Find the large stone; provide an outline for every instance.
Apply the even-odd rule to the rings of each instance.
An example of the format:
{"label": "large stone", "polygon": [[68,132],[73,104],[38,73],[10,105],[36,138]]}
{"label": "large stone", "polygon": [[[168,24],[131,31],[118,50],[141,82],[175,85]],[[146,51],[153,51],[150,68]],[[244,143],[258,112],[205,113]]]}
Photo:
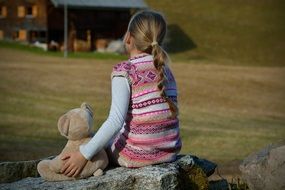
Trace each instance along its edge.
{"label": "large stone", "polygon": [[229,185],[226,179],[219,179],[221,180],[211,181],[209,183],[209,190],[227,190],[229,189]]}
{"label": "large stone", "polygon": [[246,158],[240,166],[240,168],[243,177],[246,181],[250,189],[255,190],[278,190],[285,189],[285,141],[274,145],[270,145],[266,147],[260,151],[252,154]]}
{"label": "large stone", "polygon": [[[15,162],[1,162],[0,165],[0,183],[4,183],[11,182],[24,178],[29,177],[39,177],[39,175],[37,171],[37,165],[41,160],[42,159],[38,160],[23,161]],[[47,158],[45,159],[52,159],[53,157],[54,156]]]}
{"label": "large stone", "polygon": [[192,155],[191,157],[193,158],[195,164],[202,168],[202,169],[205,173],[207,176],[208,177],[212,175],[214,173],[217,166],[218,165],[214,163],[205,159],[201,159],[197,157]]}
{"label": "large stone", "polygon": [[[197,179],[203,182],[207,181],[206,174],[210,172],[204,168],[210,169],[207,167],[202,167],[204,166],[215,165],[215,164],[206,160],[200,160],[197,158],[190,155],[180,156],[177,161],[171,163],[167,163],[134,169],[119,167],[107,170],[105,174],[99,177],[92,177],[80,180],[56,182],[48,182],[39,177],[30,177],[11,183],[0,184],[0,189],[42,189],[92,189],[96,189],[100,190],[113,189],[119,190],[138,189],[150,190],[159,189],[163,190],[165,189],[169,190],[180,189],[188,189],[194,185],[197,186],[196,182],[190,180]],[[201,170],[202,175],[194,177],[189,175]],[[200,166],[194,164],[194,160],[199,160],[200,162]],[[203,188],[201,189],[206,189],[207,185],[202,184]]]}

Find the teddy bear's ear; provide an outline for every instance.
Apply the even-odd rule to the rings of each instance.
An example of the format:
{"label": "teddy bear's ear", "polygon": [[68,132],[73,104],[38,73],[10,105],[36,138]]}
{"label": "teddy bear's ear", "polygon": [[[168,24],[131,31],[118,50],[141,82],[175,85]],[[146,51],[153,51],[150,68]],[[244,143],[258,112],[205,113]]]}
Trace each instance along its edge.
{"label": "teddy bear's ear", "polygon": [[81,108],[83,109],[87,109],[87,110],[90,114],[92,118],[93,116],[93,110],[91,106],[92,105],[87,104],[89,103],[84,102],[81,104]]}
{"label": "teddy bear's ear", "polygon": [[68,135],[70,120],[65,113],[64,115],[59,118],[58,123],[58,128],[61,134],[62,135],[66,137],[68,136]]}

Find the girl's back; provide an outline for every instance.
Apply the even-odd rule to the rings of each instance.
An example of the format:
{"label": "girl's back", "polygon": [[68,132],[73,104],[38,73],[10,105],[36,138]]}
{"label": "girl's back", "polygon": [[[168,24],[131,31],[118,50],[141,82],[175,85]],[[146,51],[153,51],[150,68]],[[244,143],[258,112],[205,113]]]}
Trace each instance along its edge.
{"label": "girl's back", "polygon": [[[181,150],[181,143],[179,135],[179,123],[178,118],[174,116],[166,99],[161,94],[161,89],[159,89],[158,84],[161,80],[159,71],[155,67],[153,61],[153,56],[148,54],[143,53],[134,57],[128,61],[120,63],[114,67],[112,77],[119,76],[123,76],[127,78],[131,87],[131,93],[128,113],[124,127],[120,134],[117,137],[111,147],[112,155],[116,155],[119,164],[128,167],[140,167],[146,165],[172,161],[176,159],[176,154]],[[177,92],[175,80],[169,67],[165,66],[164,71],[165,78],[163,91],[168,98],[177,106]]]}

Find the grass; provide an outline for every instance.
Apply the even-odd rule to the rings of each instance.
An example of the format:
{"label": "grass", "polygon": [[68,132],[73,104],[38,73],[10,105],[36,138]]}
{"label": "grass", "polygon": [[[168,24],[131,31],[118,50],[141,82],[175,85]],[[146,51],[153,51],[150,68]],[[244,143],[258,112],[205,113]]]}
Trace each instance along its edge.
{"label": "grass", "polygon": [[[285,137],[285,86],[284,82],[285,76],[285,67],[257,66],[241,66],[213,64],[205,60],[178,61],[171,65],[178,83],[181,127],[181,135],[183,139],[183,146],[182,153],[190,153],[221,163],[226,163],[236,160],[241,160],[250,153],[259,149],[269,143],[277,142]],[[45,56],[37,53],[1,47],[0,52],[0,146],[0,160],[21,160],[42,158],[59,153],[66,141],[57,130],[57,120],[63,113],[72,108],[77,107],[84,101],[91,103],[95,113],[95,126],[97,130],[107,117],[110,104],[110,74],[112,67],[118,60],[89,59],[73,58],[65,59],[61,57],[47,55]]]}
{"label": "grass", "polygon": [[[13,49],[15,50],[19,50],[45,56],[62,57],[64,56],[63,52],[57,51],[45,51],[39,48],[28,44],[11,41],[0,40],[0,47],[5,48]],[[106,53],[96,52],[69,52],[68,55],[69,58],[79,58],[90,59],[117,60],[122,60],[127,58],[127,56],[113,53],[109,53],[105,52]]]}
{"label": "grass", "polygon": [[[281,0],[264,0],[254,1],[232,0],[205,0],[201,1],[193,0],[181,0],[173,2],[172,0],[156,1],[158,0],[146,0],[149,6],[164,13],[170,26],[174,25],[181,29],[178,36],[177,31],[170,28],[170,34],[172,50],[179,48],[184,50],[174,54],[175,59],[184,60],[201,58],[205,58],[228,65],[252,65],[277,66],[284,65],[285,56],[284,52],[285,46],[285,1]],[[185,36],[183,39],[181,36]]]}

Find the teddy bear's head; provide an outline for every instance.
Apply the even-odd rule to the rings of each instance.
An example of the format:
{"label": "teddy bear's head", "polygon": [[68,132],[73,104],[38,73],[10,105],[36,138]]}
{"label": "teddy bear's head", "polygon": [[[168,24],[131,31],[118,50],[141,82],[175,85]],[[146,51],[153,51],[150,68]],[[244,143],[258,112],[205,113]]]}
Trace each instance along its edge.
{"label": "teddy bear's head", "polygon": [[77,140],[88,137],[92,134],[93,122],[93,112],[91,106],[86,103],[82,103],[80,108],[76,108],[69,111],[59,118],[58,123],[58,128],[62,136],[66,137],[68,139],[73,140]]}

